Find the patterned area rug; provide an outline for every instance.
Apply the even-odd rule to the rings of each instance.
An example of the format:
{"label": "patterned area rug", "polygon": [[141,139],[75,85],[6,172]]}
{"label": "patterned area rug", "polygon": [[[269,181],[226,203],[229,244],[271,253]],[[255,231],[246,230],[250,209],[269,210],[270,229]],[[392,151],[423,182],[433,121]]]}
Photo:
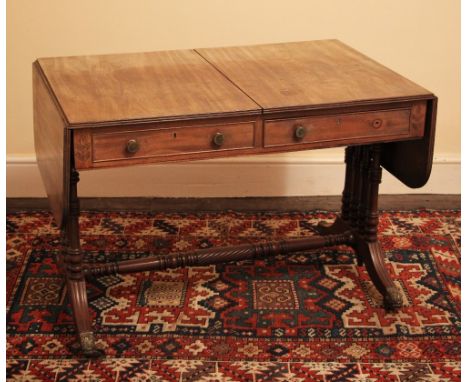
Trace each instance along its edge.
{"label": "patterned area rug", "polygon": [[[106,358],[91,361],[80,358],[63,281],[53,260],[59,249],[59,236],[49,213],[15,213],[7,216],[7,377],[13,381],[349,381],[460,381],[460,211],[423,211],[383,212],[380,217],[379,236],[388,258],[387,266],[404,298],[404,307],[397,312],[387,314],[381,307],[381,299],[363,268],[357,266],[355,257],[348,247],[340,246],[254,261],[125,275],[98,277],[90,280],[88,294],[99,347],[105,350]],[[252,242],[275,238],[315,235],[314,226],[320,220],[333,221],[334,213],[314,211],[309,213],[215,213],[193,214],[107,213],[83,213],[81,218],[82,246],[89,261],[134,258],[151,254]]]}

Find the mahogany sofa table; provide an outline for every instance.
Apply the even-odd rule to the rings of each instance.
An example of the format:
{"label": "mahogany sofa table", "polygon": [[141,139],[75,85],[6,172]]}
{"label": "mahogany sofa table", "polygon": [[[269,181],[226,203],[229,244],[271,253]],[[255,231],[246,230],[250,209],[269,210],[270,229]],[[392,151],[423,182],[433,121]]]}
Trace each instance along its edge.
{"label": "mahogany sofa table", "polygon": [[[383,166],[407,186],[420,188],[428,179],[432,165],[437,97],[428,91],[336,40],[315,41],[236,47],[38,59],[33,65],[35,147],[39,166],[55,220],[62,232],[63,250],[57,261],[64,275],[83,352],[89,356],[97,355],[86,293],[86,277],[91,275],[156,270],[183,266],[211,264],[310,249],[328,245],[347,244],[355,250],[359,265],[364,264],[374,284],[383,296],[385,308],[398,308],[403,300],[384,266],[384,254],[377,239],[378,213],[378,190]],[[78,170],[245,155],[305,150],[346,145],[346,173],[341,214],[332,225],[321,224],[317,228],[320,235],[304,238],[156,256],[114,263],[84,264],[80,248],[79,227]]]}

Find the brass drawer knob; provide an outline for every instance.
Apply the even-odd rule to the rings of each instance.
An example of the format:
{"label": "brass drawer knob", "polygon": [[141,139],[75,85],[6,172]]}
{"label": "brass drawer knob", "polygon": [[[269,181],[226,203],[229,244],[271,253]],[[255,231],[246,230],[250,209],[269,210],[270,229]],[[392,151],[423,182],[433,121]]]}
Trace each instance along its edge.
{"label": "brass drawer knob", "polygon": [[373,119],[372,125],[375,129],[376,127],[376,129],[381,127],[382,125],[382,120],[380,119],[375,119],[374,121]]}
{"label": "brass drawer knob", "polygon": [[306,134],[306,130],[304,126],[300,125],[297,125],[294,132],[294,136],[296,140],[302,140],[305,136]]}
{"label": "brass drawer knob", "polygon": [[126,147],[127,152],[132,154],[137,152],[139,149],[139,144],[137,140],[133,139],[132,139],[128,141]]}
{"label": "brass drawer knob", "polygon": [[223,145],[224,141],[224,134],[220,132],[217,132],[213,137],[213,144],[218,147],[221,147]]}

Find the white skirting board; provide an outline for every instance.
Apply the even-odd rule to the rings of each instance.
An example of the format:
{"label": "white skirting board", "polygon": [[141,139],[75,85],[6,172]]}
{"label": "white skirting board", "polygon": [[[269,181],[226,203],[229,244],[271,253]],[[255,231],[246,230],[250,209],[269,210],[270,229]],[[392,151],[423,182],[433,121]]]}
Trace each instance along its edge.
{"label": "white skirting board", "polygon": [[[271,155],[222,159],[172,164],[151,165],[84,171],[80,172],[79,195],[98,197],[138,197],[220,197],[338,195],[342,192],[344,177],[343,155],[316,156],[295,154],[297,155]],[[430,180],[423,188],[415,189],[408,188],[384,170],[381,194],[404,194],[408,193],[431,194],[460,194],[461,188],[460,157],[451,155],[436,155]],[[18,156],[7,156],[6,174],[7,178],[6,191],[7,197],[44,197],[45,193],[36,162],[34,157]]]}

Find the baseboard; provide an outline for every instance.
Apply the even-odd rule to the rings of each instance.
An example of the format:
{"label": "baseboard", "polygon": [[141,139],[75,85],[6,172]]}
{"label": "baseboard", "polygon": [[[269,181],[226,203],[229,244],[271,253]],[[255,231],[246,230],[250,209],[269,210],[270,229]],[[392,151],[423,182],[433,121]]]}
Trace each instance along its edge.
{"label": "baseboard", "polygon": [[[307,211],[316,210],[339,211],[341,204],[341,195],[333,196],[310,196],[288,197],[234,197],[226,198],[222,197],[212,198],[165,198],[143,197],[80,197],[80,208],[85,211],[128,211],[193,213],[198,212],[216,212],[230,210],[242,212],[265,211]],[[379,210],[399,210],[434,209],[438,210],[449,209],[460,209],[461,203],[461,195],[416,194],[388,195],[379,195]],[[49,210],[49,201],[45,198],[6,198],[6,205],[7,213],[26,211]]]}
{"label": "baseboard", "polygon": [[[185,163],[139,166],[81,172],[79,188],[80,196],[89,197],[256,197],[319,195],[339,195],[342,191],[344,175],[343,155],[316,156],[296,153],[295,155],[273,155],[211,160]],[[384,170],[381,194],[460,194],[460,158],[448,155],[435,156],[431,179],[424,187],[417,189],[409,189]],[[32,197],[44,197],[45,194],[35,158],[23,156],[8,156],[6,167],[7,182],[6,189],[7,197],[13,198]]]}

